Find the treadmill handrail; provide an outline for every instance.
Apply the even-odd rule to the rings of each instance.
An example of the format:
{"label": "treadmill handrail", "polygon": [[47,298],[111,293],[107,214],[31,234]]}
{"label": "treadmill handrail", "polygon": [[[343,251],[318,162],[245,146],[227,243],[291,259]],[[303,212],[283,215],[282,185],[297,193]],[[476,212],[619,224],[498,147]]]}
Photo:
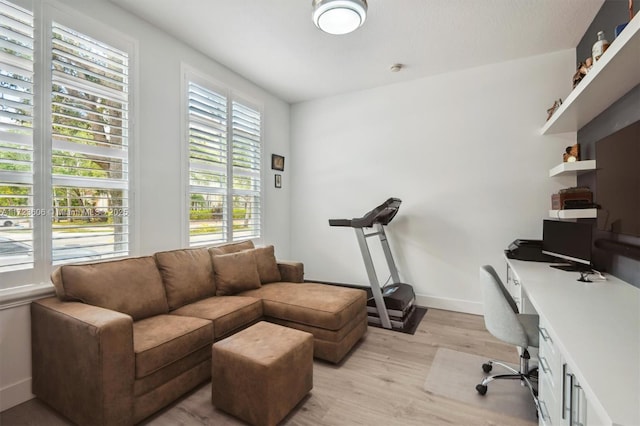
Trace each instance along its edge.
{"label": "treadmill handrail", "polygon": [[359,218],[347,219],[329,219],[329,226],[346,226],[354,228],[368,228],[373,227],[374,224],[379,223],[382,225],[387,225],[394,218],[398,211],[401,201],[400,199],[391,197],[383,203]]}

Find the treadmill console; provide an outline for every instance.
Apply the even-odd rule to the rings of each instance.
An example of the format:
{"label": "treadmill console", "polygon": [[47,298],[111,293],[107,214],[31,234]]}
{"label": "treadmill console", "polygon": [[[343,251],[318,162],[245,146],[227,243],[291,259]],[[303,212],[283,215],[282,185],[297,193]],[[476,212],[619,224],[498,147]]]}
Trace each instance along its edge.
{"label": "treadmill console", "polygon": [[345,219],[329,219],[330,226],[340,226],[358,228],[369,228],[378,223],[382,225],[387,225],[394,218],[398,211],[401,201],[400,199],[391,197],[381,204],[372,210],[366,213],[361,218]]}

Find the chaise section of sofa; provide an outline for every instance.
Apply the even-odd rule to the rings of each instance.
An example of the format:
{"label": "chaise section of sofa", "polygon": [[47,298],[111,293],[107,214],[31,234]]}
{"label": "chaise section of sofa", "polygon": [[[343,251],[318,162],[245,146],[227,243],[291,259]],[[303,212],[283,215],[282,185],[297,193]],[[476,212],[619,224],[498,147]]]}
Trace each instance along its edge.
{"label": "chaise section of sofa", "polygon": [[232,294],[239,296],[261,299],[265,320],[309,332],[314,335],[314,357],[335,363],[339,363],[367,330],[366,305],[366,293],[362,290],[315,283],[303,282],[303,264],[298,262],[278,263],[275,258],[273,245],[232,253],[222,253],[215,249],[210,249],[217,288],[216,294]]}
{"label": "chaise section of sofa", "polygon": [[364,291],[303,282],[303,265],[298,262],[276,262],[273,246],[255,248],[250,240],[216,247],[166,251],[150,256],[60,267],[51,275],[57,296],[32,302],[33,394],[77,424],[126,425],[138,423],[211,377],[211,344],[264,319],[314,334],[314,357],[338,363],[366,332],[366,301]]}
{"label": "chaise section of sofa", "polygon": [[314,335],[314,357],[336,363],[340,362],[353,346],[365,333],[367,329],[366,300],[366,293],[361,290],[307,282],[298,283],[290,282],[276,282],[263,285],[258,289],[243,292],[239,295],[255,297],[262,299],[265,318],[271,322],[308,332]]}

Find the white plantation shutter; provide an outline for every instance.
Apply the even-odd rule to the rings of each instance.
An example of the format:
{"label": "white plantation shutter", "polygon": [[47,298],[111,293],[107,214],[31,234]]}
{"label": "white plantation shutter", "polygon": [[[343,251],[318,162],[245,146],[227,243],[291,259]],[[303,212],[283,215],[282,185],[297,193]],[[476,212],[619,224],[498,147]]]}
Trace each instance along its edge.
{"label": "white plantation shutter", "polygon": [[187,84],[189,171],[189,241],[191,245],[213,244],[228,241],[260,237],[261,211],[261,115],[259,111],[200,84],[191,81]]}
{"label": "white plantation shutter", "polygon": [[233,180],[232,193],[233,197],[234,239],[243,238],[260,238],[261,208],[260,196],[261,184],[261,117],[260,112],[238,102],[232,101],[232,138]]}
{"label": "white plantation shutter", "polygon": [[[37,7],[36,14],[6,0],[0,0],[0,290],[47,281],[53,266],[64,263],[108,258],[129,255],[129,166],[130,54],[133,50],[133,42],[96,23],[81,22],[81,15]],[[59,23],[66,20],[85,27],[92,36]],[[50,39],[44,43],[34,43],[34,33]]]}
{"label": "white plantation shutter", "polygon": [[5,1],[0,0],[0,272],[32,268],[34,263],[33,250],[33,215],[41,212],[34,209],[33,190],[33,119],[34,97],[34,30],[32,13]]}
{"label": "white plantation shutter", "polygon": [[53,256],[54,264],[92,257],[104,258],[129,254],[129,195],[128,132],[129,112],[128,53],[54,22],[52,38],[52,163]]}
{"label": "white plantation shutter", "polygon": [[227,102],[225,97],[194,83],[190,82],[188,86],[188,127],[189,149],[190,212],[190,244],[196,244],[214,243],[227,241],[227,150]]}

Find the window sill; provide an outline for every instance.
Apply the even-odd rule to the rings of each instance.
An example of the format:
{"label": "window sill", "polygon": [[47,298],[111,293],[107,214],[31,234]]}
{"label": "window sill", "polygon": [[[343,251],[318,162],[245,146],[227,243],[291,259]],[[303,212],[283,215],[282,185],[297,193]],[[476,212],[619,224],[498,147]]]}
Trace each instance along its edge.
{"label": "window sill", "polygon": [[0,290],[0,310],[8,309],[19,306],[31,303],[31,301],[46,297],[55,295],[55,291],[54,286],[50,283],[40,283],[38,284],[32,284],[11,288],[4,290]]}

